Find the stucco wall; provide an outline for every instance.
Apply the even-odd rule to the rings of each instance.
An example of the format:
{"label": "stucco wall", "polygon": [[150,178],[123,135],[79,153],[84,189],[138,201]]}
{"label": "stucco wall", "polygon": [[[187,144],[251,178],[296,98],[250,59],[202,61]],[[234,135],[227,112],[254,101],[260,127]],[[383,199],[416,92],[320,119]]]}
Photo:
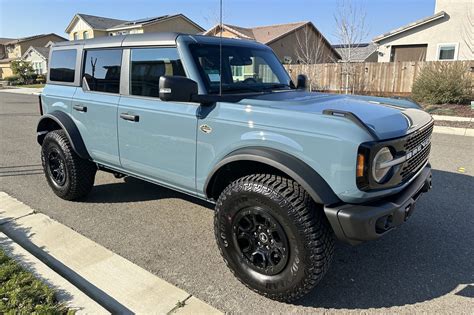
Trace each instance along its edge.
{"label": "stucco wall", "polygon": [[[296,63],[298,59],[298,52],[305,48],[306,43],[304,39],[306,38],[305,34],[303,29],[300,29],[295,32],[289,34],[279,39],[274,42],[267,45],[272,48],[281,61],[283,61],[285,56],[292,58],[292,63]],[[321,46],[320,51],[321,52],[317,53],[319,60],[316,62],[321,63],[332,62],[338,59],[331,49],[328,46],[328,45],[321,40],[317,40],[318,36],[311,28],[311,35],[308,35],[309,42],[317,41]]]}
{"label": "stucco wall", "polygon": [[0,79],[5,79],[5,78],[13,75],[13,73],[10,67],[10,64],[8,63],[2,63],[4,64],[0,64]]}
{"label": "stucco wall", "polygon": [[472,37],[472,26],[469,25],[468,11],[474,12],[474,1],[470,0],[437,0],[436,5],[436,13],[440,11],[445,11],[448,16],[413,29],[380,41],[378,50],[382,55],[379,54],[378,62],[390,62],[391,46],[399,45],[428,44],[427,48],[426,61],[433,61],[438,60],[438,44],[456,43],[458,47],[457,57],[455,54],[455,60],[474,60],[473,48],[468,46],[468,34]]}
{"label": "stucco wall", "polygon": [[181,17],[176,17],[165,21],[143,26],[144,33],[153,32],[179,32],[192,34],[196,34],[202,31],[193,24],[189,22],[185,19]]}

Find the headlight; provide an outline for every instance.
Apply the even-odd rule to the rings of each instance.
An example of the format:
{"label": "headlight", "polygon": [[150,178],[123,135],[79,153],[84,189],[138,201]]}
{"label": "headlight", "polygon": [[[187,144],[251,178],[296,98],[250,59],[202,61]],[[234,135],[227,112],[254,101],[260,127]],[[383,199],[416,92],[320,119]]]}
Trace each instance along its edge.
{"label": "headlight", "polygon": [[387,164],[385,163],[393,160],[393,156],[391,153],[390,149],[387,147],[382,147],[377,153],[374,158],[372,165],[372,175],[375,181],[379,183],[383,180],[390,170],[392,166],[381,165],[383,164]]}

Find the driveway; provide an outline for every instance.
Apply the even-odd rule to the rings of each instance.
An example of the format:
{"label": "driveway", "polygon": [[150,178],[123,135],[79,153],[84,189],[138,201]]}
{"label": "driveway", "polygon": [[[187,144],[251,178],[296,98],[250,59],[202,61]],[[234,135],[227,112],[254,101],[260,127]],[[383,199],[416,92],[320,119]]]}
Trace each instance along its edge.
{"label": "driveway", "polygon": [[380,240],[353,247],[338,243],[333,264],[326,277],[310,295],[293,305],[280,303],[264,298],[249,290],[234,278],[221,259],[213,237],[213,211],[211,206],[170,190],[131,178],[116,179],[110,174],[99,172],[94,189],[88,198],[81,202],[66,202],[56,197],[49,188],[42,174],[38,144],[35,137],[36,123],[39,117],[36,96],[0,93],[0,189],[157,275],[223,311],[249,313],[350,311],[361,312],[437,312],[468,313],[474,304],[474,222],[473,137],[434,134],[432,151],[433,179],[434,190],[422,197],[412,218],[402,227]]}

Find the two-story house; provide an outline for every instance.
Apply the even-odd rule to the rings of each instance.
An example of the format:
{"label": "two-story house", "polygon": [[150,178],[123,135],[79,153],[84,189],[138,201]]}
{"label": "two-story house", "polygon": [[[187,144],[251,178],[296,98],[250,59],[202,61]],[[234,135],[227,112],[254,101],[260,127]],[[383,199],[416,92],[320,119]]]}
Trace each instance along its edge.
{"label": "two-story house", "polygon": [[204,31],[203,28],[182,14],[166,15],[157,17],[145,18],[131,21],[109,18],[78,13],[73,18],[67,27],[65,31],[68,35],[70,40],[74,40],[85,39],[103,36],[108,36],[154,32],[180,32],[192,34],[196,34]]}
{"label": "two-story house", "polygon": [[48,34],[44,34],[32,36],[16,39],[12,39],[4,40],[0,41],[0,80],[13,75],[11,68],[11,61],[21,59],[26,52],[30,47],[44,47],[51,43],[63,41],[68,40],[54,33],[53,33]]}
{"label": "two-story house", "polygon": [[460,60],[474,60],[474,1],[470,0],[436,0],[434,15],[427,17],[381,35],[372,40],[378,47],[378,62],[417,61]]}

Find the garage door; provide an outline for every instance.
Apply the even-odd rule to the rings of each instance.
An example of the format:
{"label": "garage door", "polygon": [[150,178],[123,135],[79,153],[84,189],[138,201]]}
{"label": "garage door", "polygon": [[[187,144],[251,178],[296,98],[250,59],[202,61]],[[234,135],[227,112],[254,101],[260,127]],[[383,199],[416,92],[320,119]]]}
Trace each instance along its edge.
{"label": "garage door", "polygon": [[426,57],[427,43],[422,45],[408,45],[392,46],[391,53],[391,62],[416,61],[426,61]]}

